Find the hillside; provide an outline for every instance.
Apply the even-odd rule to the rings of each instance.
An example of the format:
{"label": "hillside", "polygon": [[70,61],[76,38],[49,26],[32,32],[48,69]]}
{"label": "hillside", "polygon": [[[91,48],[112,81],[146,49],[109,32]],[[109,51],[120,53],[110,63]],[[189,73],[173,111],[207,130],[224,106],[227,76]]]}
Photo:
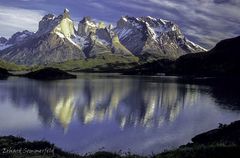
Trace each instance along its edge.
{"label": "hillside", "polygon": [[234,75],[235,76],[239,76],[240,74],[240,44],[239,46],[240,40],[240,36],[238,37],[224,40],[220,42],[211,50],[207,52],[192,54],[185,55],[176,60],[176,71],[178,74],[189,75],[210,76],[230,76]]}

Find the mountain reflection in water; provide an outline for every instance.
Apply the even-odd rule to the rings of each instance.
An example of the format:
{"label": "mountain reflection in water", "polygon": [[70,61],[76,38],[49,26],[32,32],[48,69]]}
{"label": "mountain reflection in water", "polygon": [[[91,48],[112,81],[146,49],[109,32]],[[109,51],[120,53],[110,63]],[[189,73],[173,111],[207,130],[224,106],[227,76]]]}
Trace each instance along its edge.
{"label": "mountain reflection in water", "polygon": [[147,82],[140,80],[130,80],[113,79],[78,80],[78,82],[69,80],[67,81],[45,82],[23,79],[18,79],[21,83],[16,86],[13,81],[10,86],[6,86],[5,92],[14,104],[14,106],[21,108],[25,108],[33,106],[37,106],[39,116],[44,124],[50,125],[54,122],[60,123],[63,128],[67,129],[73,117],[76,116],[82,124],[89,124],[95,122],[101,122],[112,119],[116,120],[121,128],[124,128],[130,126],[140,126],[148,128],[160,126],[165,122],[173,121],[184,107],[194,105],[198,98],[197,88],[193,85],[183,86],[181,84],[173,83],[166,84],[164,83],[160,83]]}
{"label": "mountain reflection in water", "polygon": [[95,152],[104,147],[105,150],[115,152],[120,150],[125,151],[131,151],[138,154],[146,154],[157,153],[189,142],[193,136],[203,132],[217,127],[219,123],[228,123],[240,119],[240,112],[239,87],[233,84],[222,84],[215,86],[191,84],[184,83],[177,78],[171,77],[158,77],[118,76],[106,74],[101,75],[81,74],[78,79],[43,82],[22,78],[11,77],[7,80],[0,80],[0,135],[18,135],[31,140],[45,139],[68,151],[73,151],[82,153]]}

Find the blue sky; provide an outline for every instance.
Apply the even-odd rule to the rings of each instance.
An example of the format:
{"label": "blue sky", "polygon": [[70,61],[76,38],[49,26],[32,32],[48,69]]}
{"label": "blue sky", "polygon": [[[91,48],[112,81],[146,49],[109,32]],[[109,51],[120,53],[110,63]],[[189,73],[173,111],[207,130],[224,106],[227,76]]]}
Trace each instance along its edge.
{"label": "blue sky", "polygon": [[135,16],[151,16],[171,20],[178,24],[187,37],[197,43],[205,47],[210,48],[214,46],[219,40],[240,35],[240,0],[0,0],[0,36],[10,37],[13,33],[27,29],[31,31],[36,31],[37,29],[39,20],[41,20],[42,16],[48,13],[53,13],[57,15],[63,12],[64,8],[68,8],[71,12],[72,19],[78,21],[85,16],[91,16],[95,19],[104,21],[110,23],[116,23],[120,17],[124,15]]}

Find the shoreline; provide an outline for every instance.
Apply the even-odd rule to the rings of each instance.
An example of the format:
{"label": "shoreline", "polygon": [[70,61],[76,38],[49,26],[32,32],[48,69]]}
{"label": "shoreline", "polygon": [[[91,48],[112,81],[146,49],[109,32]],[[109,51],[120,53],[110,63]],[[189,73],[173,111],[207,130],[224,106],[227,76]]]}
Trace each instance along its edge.
{"label": "shoreline", "polygon": [[30,158],[41,157],[43,156],[47,158],[53,157],[68,158],[148,158],[146,157],[153,158],[200,158],[204,157],[207,158],[236,157],[240,157],[240,121],[236,121],[228,125],[220,124],[218,128],[209,131],[198,135],[192,138],[192,142],[181,146],[175,149],[163,152],[158,154],[146,156],[137,155],[127,152],[126,153],[119,151],[118,153],[114,153],[103,151],[98,151],[94,153],[88,153],[84,155],[80,155],[75,153],[67,152],[50,143],[47,141],[29,141],[25,139],[20,137],[10,136],[4,136],[0,137],[0,157],[3,156],[7,158],[9,157],[13,158],[22,157]]}

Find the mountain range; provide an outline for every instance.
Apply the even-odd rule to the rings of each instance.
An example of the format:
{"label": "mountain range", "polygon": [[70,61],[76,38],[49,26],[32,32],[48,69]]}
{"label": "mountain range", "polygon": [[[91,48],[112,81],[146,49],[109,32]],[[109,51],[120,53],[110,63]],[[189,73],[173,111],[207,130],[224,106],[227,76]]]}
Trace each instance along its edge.
{"label": "mountain range", "polygon": [[154,18],[149,16],[145,17],[134,17],[124,16],[114,25],[111,24],[107,26],[102,22],[96,22],[90,17],[85,17],[78,23],[77,30],[74,25],[74,21],[71,19],[69,10],[65,9],[63,14],[56,16],[52,14],[45,15],[39,23],[39,26],[37,32],[30,32],[26,30],[22,32],[18,32],[8,39],[1,37],[0,40],[0,59],[9,62],[21,65],[33,66],[34,65],[60,65],[65,63],[75,68],[80,67],[84,65],[86,68],[101,67],[117,64],[121,65],[142,62],[149,62],[154,60],[163,59],[175,60],[181,56],[187,54],[206,51],[205,49],[187,39],[181,31],[178,25],[170,21],[161,19]]}
{"label": "mountain range", "polygon": [[198,76],[240,76],[240,53],[239,55],[240,49],[240,36],[237,37],[223,40],[216,44],[214,48],[206,52],[193,53],[180,56],[179,58],[173,61],[165,59],[157,60],[153,62],[146,63],[139,65],[127,70],[124,74],[135,74],[154,75],[158,73],[164,73],[170,75],[175,75]]}

